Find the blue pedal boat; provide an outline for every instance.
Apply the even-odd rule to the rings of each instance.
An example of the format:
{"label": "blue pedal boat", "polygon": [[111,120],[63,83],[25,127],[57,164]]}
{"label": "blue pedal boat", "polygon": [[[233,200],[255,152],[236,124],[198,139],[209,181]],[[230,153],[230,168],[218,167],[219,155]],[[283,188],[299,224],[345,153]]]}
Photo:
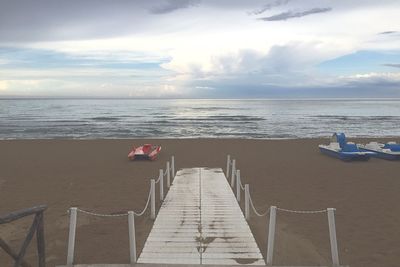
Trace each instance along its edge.
{"label": "blue pedal boat", "polygon": [[357,146],[359,147],[361,151],[367,151],[376,153],[373,156],[378,158],[390,160],[400,160],[400,145],[395,142],[389,142],[384,144],[382,143],[375,142],[371,142],[369,143],[364,145],[360,144]]}
{"label": "blue pedal boat", "polygon": [[320,148],[321,153],[340,159],[344,161],[368,161],[371,155],[375,154],[375,152],[367,151],[361,151],[354,142],[346,142],[346,138],[344,133],[334,133],[332,137],[329,145],[319,145],[319,150]]}

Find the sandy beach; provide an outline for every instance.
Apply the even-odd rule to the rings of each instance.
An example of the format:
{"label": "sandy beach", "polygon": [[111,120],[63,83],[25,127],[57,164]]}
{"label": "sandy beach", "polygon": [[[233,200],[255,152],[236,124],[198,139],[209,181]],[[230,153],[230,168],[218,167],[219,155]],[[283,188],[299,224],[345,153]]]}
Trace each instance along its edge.
{"label": "sandy beach", "polygon": [[[174,154],[177,169],[188,167],[220,167],[225,170],[227,153],[237,160],[237,166],[241,171],[242,181],[249,184],[252,197],[257,208],[262,212],[272,205],[293,210],[318,210],[330,207],[336,208],[336,223],[340,262],[352,266],[399,266],[400,262],[400,163],[375,159],[365,162],[343,162],[320,154],[316,145],[329,141],[320,139],[276,140],[210,139],[142,140],[20,140],[0,141],[0,214],[40,204],[48,204],[48,209],[45,213],[46,252],[48,267],[66,263],[68,224],[67,208],[74,206],[101,213],[118,213],[130,210],[140,211],[145,204],[149,188],[149,179],[158,177],[158,172]],[[275,265],[321,265],[330,263],[330,251],[327,219],[326,214],[299,215],[278,211],[275,257]],[[129,263],[127,218],[96,218],[79,213],[78,218],[76,263]],[[157,162],[129,162],[126,156],[132,144],[141,144],[147,142],[160,144],[163,149]],[[10,224],[0,225],[0,236],[17,250],[21,244],[32,221],[31,217]],[[258,218],[253,213],[250,225],[262,252],[266,253],[267,218]],[[136,220],[138,251],[142,249],[145,240],[151,229],[152,221],[147,215]],[[27,262],[36,263],[35,239],[31,244],[26,258]],[[0,266],[13,266],[10,258],[1,250],[0,255]],[[353,140],[349,141],[366,142],[370,140]]]}

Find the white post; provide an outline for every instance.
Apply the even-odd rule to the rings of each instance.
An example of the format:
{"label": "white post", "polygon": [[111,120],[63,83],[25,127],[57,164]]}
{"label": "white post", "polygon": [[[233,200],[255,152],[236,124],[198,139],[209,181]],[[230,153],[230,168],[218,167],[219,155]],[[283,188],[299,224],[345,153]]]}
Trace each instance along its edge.
{"label": "white post", "polygon": [[227,159],[226,170],[226,177],[228,178],[229,177],[229,173],[231,160],[230,159],[230,155],[227,155]]}
{"label": "white post", "polygon": [[241,193],[240,195],[241,191],[241,185],[240,170],[237,170],[236,175],[236,194],[237,200],[240,204]]}
{"label": "white post", "polygon": [[71,209],[70,207],[70,215],[69,234],[68,244],[67,259],[67,266],[72,266],[74,262],[74,255],[75,237],[76,233],[77,213],[77,209],[76,207],[72,207]]}
{"label": "white post", "polygon": [[151,179],[151,189],[150,187],[151,191],[151,219],[155,219],[155,180],[153,179]]}
{"label": "white post", "polygon": [[167,162],[166,164],[167,180],[167,188],[171,187],[170,186],[170,181],[171,173],[170,162]]}
{"label": "white post", "polygon": [[173,155],[171,158],[171,165],[172,179],[174,179],[175,175],[175,160]]}
{"label": "white post", "polygon": [[234,158],[232,161],[232,166],[231,181],[231,186],[233,189],[234,185],[236,170],[236,161]]}
{"label": "white post", "polygon": [[135,264],[137,260],[136,250],[136,246],[135,227],[134,212],[132,211],[128,211],[128,222],[129,238],[129,242],[130,258],[130,262],[131,264]]}
{"label": "white post", "polygon": [[332,265],[335,267],[339,266],[339,260],[337,243],[336,230],[334,213],[335,209],[333,208],[329,208],[327,209],[328,221],[329,229],[330,241],[331,249],[332,261]]}
{"label": "white post", "polygon": [[249,185],[247,184],[245,184],[245,216],[246,220],[249,220],[250,216],[249,197],[250,199]]}
{"label": "white post", "polygon": [[269,224],[268,237],[267,256],[267,265],[272,266],[273,257],[274,243],[275,234],[276,216],[276,206],[271,206],[270,209],[270,217]]}
{"label": "white post", "polygon": [[164,184],[163,171],[161,168],[159,171],[160,187],[160,201],[163,201],[164,197]]}

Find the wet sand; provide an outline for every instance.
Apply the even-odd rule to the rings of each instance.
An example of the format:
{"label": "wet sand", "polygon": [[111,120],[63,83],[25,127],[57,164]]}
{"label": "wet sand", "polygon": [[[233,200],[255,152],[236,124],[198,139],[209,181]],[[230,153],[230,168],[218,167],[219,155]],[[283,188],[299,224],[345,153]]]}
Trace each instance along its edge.
{"label": "wet sand", "polygon": [[[146,202],[151,178],[157,178],[159,168],[164,168],[171,155],[175,155],[177,168],[206,166],[225,168],[227,153],[237,160],[237,166],[241,171],[242,181],[249,184],[252,197],[257,208],[261,211],[272,205],[288,209],[303,210],[318,210],[330,207],[336,208],[336,221],[340,263],[352,266],[400,266],[400,162],[396,162],[373,159],[367,162],[343,162],[320,154],[316,145],[328,141],[315,139],[291,140],[197,139],[163,140],[30,140],[0,141],[0,214],[40,204],[48,204],[48,209],[45,214],[46,248],[48,267],[66,263],[68,224],[67,208],[74,206],[102,213],[118,213],[130,210],[140,211]],[[274,263],[278,265],[318,265],[330,263],[330,251],[327,219],[326,214],[302,215],[278,211],[276,243]],[[78,213],[76,263],[129,263],[127,217],[97,218]],[[139,144],[149,142],[162,145],[163,149],[157,162],[129,162],[126,156],[132,144]],[[10,224],[0,225],[0,236],[18,250],[32,221],[30,217]],[[260,218],[252,214],[250,226],[263,253],[265,254],[268,222],[266,217]],[[140,251],[151,228],[152,222],[147,214],[136,220],[138,250]],[[27,262],[36,263],[34,239],[26,257]],[[0,266],[13,266],[8,256],[0,250]]]}

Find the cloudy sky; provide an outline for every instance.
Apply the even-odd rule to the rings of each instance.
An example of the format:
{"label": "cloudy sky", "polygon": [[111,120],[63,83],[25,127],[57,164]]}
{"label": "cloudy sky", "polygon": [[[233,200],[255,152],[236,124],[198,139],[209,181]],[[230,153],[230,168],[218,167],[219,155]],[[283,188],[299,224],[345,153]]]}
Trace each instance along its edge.
{"label": "cloudy sky", "polygon": [[331,97],[400,97],[400,0],[257,0],[253,1],[233,0],[159,0],[149,1],[142,0],[0,0],[0,97],[14,96],[91,97],[159,97],[264,98]]}

